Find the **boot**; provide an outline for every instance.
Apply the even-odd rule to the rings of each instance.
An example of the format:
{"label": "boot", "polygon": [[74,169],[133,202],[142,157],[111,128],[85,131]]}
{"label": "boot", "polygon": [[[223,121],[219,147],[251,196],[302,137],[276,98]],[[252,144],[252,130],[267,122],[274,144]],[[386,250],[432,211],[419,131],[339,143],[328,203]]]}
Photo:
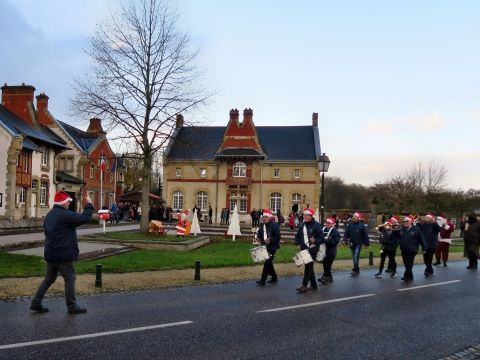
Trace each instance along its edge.
{"label": "boot", "polygon": [[68,308],[68,314],[82,314],[87,312],[87,309],[79,306],[75,306],[77,307]]}
{"label": "boot", "polygon": [[45,313],[49,312],[49,309],[45,307],[44,307],[40,304],[31,304],[30,309],[32,311],[39,313]]}
{"label": "boot", "polygon": [[308,288],[302,285],[303,286],[301,286],[295,290],[299,293],[306,293],[308,290]]}
{"label": "boot", "polygon": [[257,280],[256,283],[258,286],[265,286],[266,284],[265,280]]}
{"label": "boot", "polygon": [[382,271],[378,271],[374,276],[377,278],[382,278]]}

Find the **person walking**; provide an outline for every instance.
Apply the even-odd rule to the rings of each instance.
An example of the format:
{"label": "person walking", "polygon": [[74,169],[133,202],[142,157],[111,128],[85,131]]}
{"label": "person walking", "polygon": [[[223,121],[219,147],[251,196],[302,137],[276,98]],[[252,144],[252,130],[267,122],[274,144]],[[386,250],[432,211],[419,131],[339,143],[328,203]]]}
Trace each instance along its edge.
{"label": "person walking", "polygon": [[76,231],[76,227],[89,222],[92,216],[93,210],[92,202],[88,195],[85,196],[85,206],[82,214],[68,210],[70,204],[73,200],[66,192],[60,191],[55,194],[53,207],[47,214],[44,220],[43,226],[45,235],[44,254],[44,258],[47,263],[46,275],[35,294],[30,306],[30,310],[40,313],[45,313],[50,310],[42,305],[42,301],[46,292],[55,281],[59,273],[63,277],[65,284],[65,296],[67,308],[69,314],[77,314],[86,313],[86,309],[78,305],[75,296],[75,281],[76,277],[75,273],[74,262],[78,259],[79,251]]}
{"label": "person walking", "polygon": [[[314,209],[309,208],[305,208],[303,212],[303,223],[298,230],[295,237],[295,243],[297,244],[298,250],[308,250],[312,258],[315,259],[319,249],[320,244],[324,243],[324,239],[321,224],[314,220],[313,216],[315,212]],[[295,290],[300,293],[304,293],[310,290],[315,290],[318,288],[314,270],[314,261],[313,261],[305,265],[302,285]],[[307,286],[310,281],[310,287]]]}
{"label": "person walking", "polygon": [[424,273],[426,277],[432,276],[434,272],[432,264],[433,262],[433,258],[438,241],[439,231],[440,233],[440,228],[433,213],[429,213],[425,216],[424,221],[418,222],[416,226],[419,227],[423,234],[426,243],[426,247],[425,251],[423,255],[425,267]]}
{"label": "person walking", "polygon": [[467,269],[472,270],[477,270],[478,266],[478,262],[480,239],[480,223],[477,218],[475,214],[470,214],[467,218],[466,225],[464,233],[464,254],[468,259],[469,263]]}
{"label": "person walking", "polygon": [[352,256],[353,266],[351,274],[353,276],[358,276],[360,272],[359,263],[360,253],[363,245],[369,246],[369,237],[366,228],[364,224],[361,220],[361,214],[357,211],[353,216],[352,220],[347,226],[344,236],[344,242],[350,247]]}
{"label": "person walking", "polygon": [[395,260],[396,252],[399,242],[401,226],[399,222],[397,217],[391,217],[385,224],[379,228],[380,233],[381,255],[379,270],[374,276],[381,279],[386,258],[388,257],[388,264],[387,269],[389,270],[391,278],[395,277],[397,265]]}
{"label": "person walking", "polygon": [[455,229],[455,225],[446,216],[442,216],[437,219],[443,223],[443,225],[440,230],[437,246],[435,250],[435,255],[436,261],[433,265],[439,265],[441,264],[440,260],[444,261],[443,262],[443,266],[447,268],[447,264],[449,252],[449,247],[452,241],[450,236]]}
{"label": "person walking", "polygon": [[404,276],[400,279],[406,282],[413,281],[413,268],[415,257],[418,252],[419,246],[421,246],[423,251],[425,252],[427,245],[422,232],[418,227],[413,225],[414,218],[410,216],[406,216],[403,221],[403,226],[400,232],[399,244],[405,268]]}
{"label": "person walking", "polygon": [[335,259],[337,251],[337,247],[340,241],[341,236],[336,226],[336,222],[334,218],[327,218],[325,225],[322,230],[325,241],[326,248],[326,252],[325,257],[323,260],[323,266],[324,272],[322,276],[318,279],[321,284],[332,283],[333,279],[331,271],[332,265]]}
{"label": "person walking", "polygon": [[213,210],[211,206],[209,204],[208,217],[208,223],[211,224],[212,224]]}
{"label": "person walking", "polygon": [[261,275],[261,279],[257,281],[257,285],[264,286],[268,275],[272,278],[266,282],[270,283],[275,283],[278,281],[278,277],[274,268],[273,263],[275,253],[280,246],[280,230],[278,224],[273,221],[273,212],[269,209],[264,209],[263,214],[264,222],[259,228],[257,234],[257,240],[261,245],[265,245],[270,256],[270,258],[265,261]]}

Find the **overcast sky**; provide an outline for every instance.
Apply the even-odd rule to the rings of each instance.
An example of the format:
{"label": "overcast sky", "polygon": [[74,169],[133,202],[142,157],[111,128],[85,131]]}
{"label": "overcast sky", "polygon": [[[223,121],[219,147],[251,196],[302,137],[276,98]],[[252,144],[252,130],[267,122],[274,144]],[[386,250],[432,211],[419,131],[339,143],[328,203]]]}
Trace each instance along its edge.
{"label": "overcast sky", "polygon": [[[448,182],[452,188],[480,188],[480,46],[480,1],[450,0],[374,1],[188,0],[171,1],[181,15],[179,26],[190,33],[194,45],[200,49],[199,67],[206,70],[205,86],[219,91],[213,102],[200,112],[187,115],[214,125],[227,125],[229,109],[252,107],[255,125],[310,125],[312,112],[318,112],[322,150],[330,156],[332,163],[328,174],[342,177],[345,181],[372,184],[404,171],[420,161],[434,160],[448,169]],[[57,118],[84,128],[88,119],[74,119],[68,115],[68,100],[72,95],[70,84],[73,78],[89,72],[89,60],[84,51],[99,19],[118,9],[120,1],[108,0],[65,1],[61,0],[0,0],[0,83],[17,84],[25,82],[50,95],[50,110]]]}

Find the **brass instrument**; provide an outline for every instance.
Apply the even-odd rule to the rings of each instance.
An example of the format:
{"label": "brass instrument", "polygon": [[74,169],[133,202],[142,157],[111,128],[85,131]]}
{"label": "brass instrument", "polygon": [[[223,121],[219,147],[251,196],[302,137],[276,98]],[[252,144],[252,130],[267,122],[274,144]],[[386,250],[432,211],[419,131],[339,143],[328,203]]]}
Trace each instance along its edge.
{"label": "brass instrument", "polygon": [[389,222],[385,222],[385,223],[380,225],[376,227],[376,230],[382,232],[380,231],[389,230],[393,227],[392,226]]}

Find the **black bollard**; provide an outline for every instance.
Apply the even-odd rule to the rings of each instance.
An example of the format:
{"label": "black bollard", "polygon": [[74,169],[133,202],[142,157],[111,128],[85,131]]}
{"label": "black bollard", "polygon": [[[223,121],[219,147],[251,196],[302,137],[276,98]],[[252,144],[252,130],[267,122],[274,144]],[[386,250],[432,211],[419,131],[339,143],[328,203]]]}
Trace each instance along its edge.
{"label": "black bollard", "polygon": [[371,250],[369,253],[369,264],[370,266],[373,265],[373,256],[374,254]]}
{"label": "black bollard", "polygon": [[96,267],[96,274],[95,287],[102,287],[102,266],[101,264],[97,264]]}
{"label": "black bollard", "polygon": [[200,280],[200,272],[201,264],[199,260],[196,260],[195,263],[195,271],[194,280]]}

